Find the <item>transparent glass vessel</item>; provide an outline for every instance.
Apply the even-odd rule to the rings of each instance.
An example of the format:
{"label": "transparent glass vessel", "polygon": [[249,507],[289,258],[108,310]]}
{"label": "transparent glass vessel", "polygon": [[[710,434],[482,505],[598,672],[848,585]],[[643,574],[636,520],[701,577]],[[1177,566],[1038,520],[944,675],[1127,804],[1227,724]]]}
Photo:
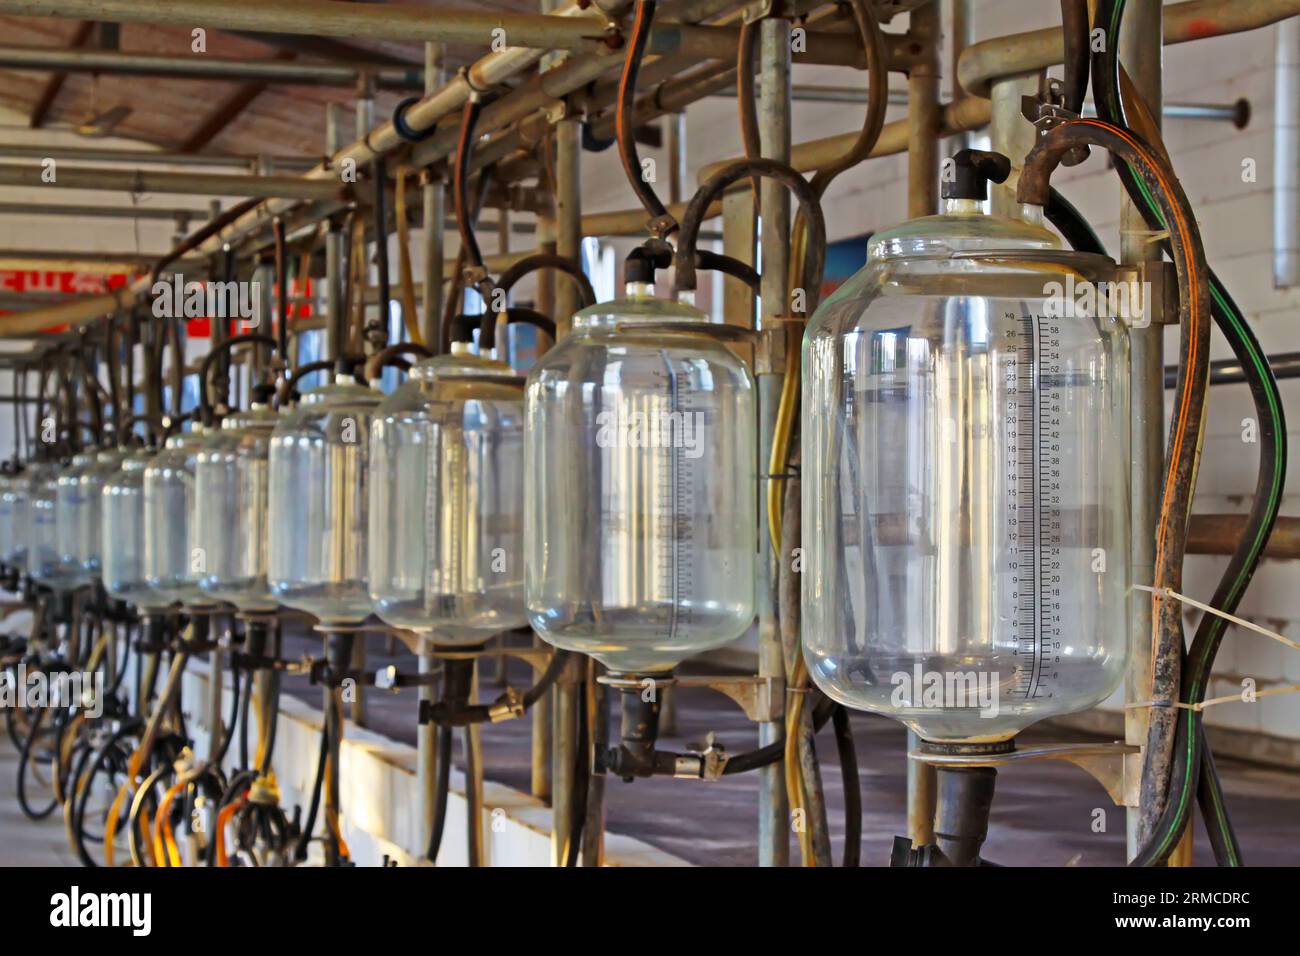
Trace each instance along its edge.
{"label": "transparent glass vessel", "polygon": [[212,437],[198,426],[192,431],[172,435],[144,472],[145,565],[146,579],[154,594],[166,605],[177,602],[202,606],[214,603],[198,587],[207,560],[194,539],[195,464],[199,451]]}
{"label": "transparent glass vessel", "polygon": [[731,642],[749,629],[755,613],[757,452],[755,387],[748,369],[708,327],[709,318],[690,304],[653,298],[653,285],[628,284],[628,298],[591,307],[575,314],[572,333],[542,358],[529,375],[526,397],[525,464],[525,572],[529,620],[540,635],[555,646],[590,654],[615,672],[630,674],[665,672],[687,657]]}
{"label": "transparent glass vessel", "polygon": [[117,471],[107,477],[103,485],[101,507],[102,541],[102,579],[107,595],[142,608],[164,607],[171,602],[156,594],[149,585],[145,569],[146,544],[144,490],[145,471],[153,460],[153,453],[143,450],[135,450],[126,455]]}
{"label": "transparent glass vessel", "polygon": [[0,476],[0,562],[10,568],[26,570],[27,560],[27,513],[30,483],[28,474],[24,471],[8,471]]}
{"label": "transparent glass vessel", "polygon": [[55,527],[56,550],[60,576],[72,587],[88,584],[94,576],[87,569],[92,554],[97,555],[99,544],[99,487],[93,479],[98,464],[96,451],[81,452],[73,456],[69,464],[61,470],[56,480]]}
{"label": "transparent glass vessel", "polygon": [[58,499],[58,485],[61,469],[57,462],[37,462],[28,469],[28,501],[27,522],[28,574],[39,584],[57,590],[74,589],[82,580],[80,569],[61,560],[56,515]]}
{"label": "transparent glass vessel", "polygon": [[94,466],[83,475],[81,483],[81,493],[85,500],[83,508],[77,557],[81,569],[89,581],[101,578],[103,554],[102,517],[102,494],[105,484],[118,470],[127,454],[126,450],[108,449],[98,452]]}
{"label": "transparent glass vessel", "polygon": [[508,365],[469,354],[464,343],[454,343],[452,354],[422,361],[411,367],[409,380],[381,404],[372,427],[369,470],[369,584],[375,612],[390,625],[433,634],[437,644],[471,644],[526,623],[523,574],[523,389]]}
{"label": "transparent glass vessel", "polygon": [[281,417],[267,405],[255,404],[247,411],[227,415],[218,436],[198,453],[196,463],[197,511],[196,543],[206,557],[205,570],[198,584],[212,598],[228,602],[243,611],[273,612],[279,604],[268,583],[268,479],[270,438]]}
{"label": "transparent glass vessel", "polygon": [[367,581],[367,465],[371,423],[382,394],[355,383],[349,376],[337,376],[335,383],[305,393],[297,407],[284,415],[272,434],[269,457],[269,584],[281,604],[309,612],[326,625],[358,623],[370,614],[371,603]]}
{"label": "transparent glass vessel", "polygon": [[1075,299],[1073,290],[1114,279],[1113,264],[1103,257],[1063,251],[1036,207],[1024,207],[1024,221],[984,215],[974,199],[951,199],[943,214],[912,221],[871,240],[867,266],[825,301],[810,323],[804,343],[802,628],[806,659],[815,682],[839,703],[896,717],[927,740],[998,741],[1045,717],[1083,710],[1105,699],[1122,680],[1128,655],[1129,465],[1128,335],[1121,319]]}

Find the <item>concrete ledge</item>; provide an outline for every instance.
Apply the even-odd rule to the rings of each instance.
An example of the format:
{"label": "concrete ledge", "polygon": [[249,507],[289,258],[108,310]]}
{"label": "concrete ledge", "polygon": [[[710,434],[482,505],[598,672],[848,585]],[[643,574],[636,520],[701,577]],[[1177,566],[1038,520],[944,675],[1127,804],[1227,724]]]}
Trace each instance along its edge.
{"label": "concrete ledge", "polygon": [[[341,825],[354,862],[363,866],[380,866],[386,857],[402,866],[424,865],[420,822],[416,748],[348,723],[340,758]],[[487,866],[549,866],[551,857],[551,809],[535,797],[488,780],[484,788],[484,841]],[[283,807],[290,816],[295,805],[301,805],[305,817],[318,763],[321,712],[296,698],[282,697],[273,765],[281,790]],[[182,684],[182,702],[198,754],[207,754],[210,740],[208,667],[205,661],[190,661]],[[440,866],[464,866],[467,862],[467,810],[463,774],[453,767],[445,833],[439,859]],[[687,862],[630,837],[606,833],[606,861],[612,866],[684,866]],[[221,713],[228,714],[232,705],[229,681],[223,681]]]}

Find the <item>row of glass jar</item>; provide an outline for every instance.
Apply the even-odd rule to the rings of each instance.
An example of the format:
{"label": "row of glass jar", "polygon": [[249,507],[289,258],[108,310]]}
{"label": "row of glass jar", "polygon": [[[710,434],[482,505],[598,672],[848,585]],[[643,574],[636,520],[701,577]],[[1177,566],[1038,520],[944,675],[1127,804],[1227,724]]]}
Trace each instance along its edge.
{"label": "row of glass jar", "polygon": [[174,435],[162,450],[78,454],[66,468],[34,464],[10,489],[28,487],[27,534],[7,535],[0,515],[0,549],[26,544],[26,568],[38,583],[65,590],[101,577],[108,595],[145,608],[227,602],[246,612],[269,612],[282,605],[309,612],[326,627],[356,625],[373,611],[389,624],[434,635],[439,644],[475,643],[528,622],[553,644],[591,654],[624,673],[665,670],[691,654],[735,640],[750,627],[754,615],[756,458],[753,381],[745,367],[717,338],[696,334],[708,317],[686,305],[653,298],[647,286],[629,302],[600,305],[575,317],[575,333],[536,367],[527,388],[507,365],[470,354],[467,345],[413,366],[408,382],[389,397],[346,379],[306,393],[295,408],[279,413],[260,406],[226,417],[221,429]]}

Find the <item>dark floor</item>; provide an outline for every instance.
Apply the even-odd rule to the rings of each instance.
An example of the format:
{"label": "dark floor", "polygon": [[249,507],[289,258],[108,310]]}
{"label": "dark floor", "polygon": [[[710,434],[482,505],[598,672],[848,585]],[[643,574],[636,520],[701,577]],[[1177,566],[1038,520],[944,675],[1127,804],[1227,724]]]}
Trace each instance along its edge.
{"label": "dark floor", "polygon": [[[1123,865],[1124,813],[1084,771],[1055,761],[1033,761],[1001,771],[985,856],[1004,865]],[[606,788],[608,830],[632,836],[698,865],[756,865],[757,785],[752,773],[707,783],[660,777],[626,784],[612,778]],[[1218,765],[1245,860],[1250,865],[1294,865],[1300,862],[1300,774],[1256,767],[1219,754]],[[893,836],[905,832],[905,734],[900,724],[886,718],[854,713],[853,722],[864,806],[862,864],[886,865]],[[677,736],[662,739],[664,749],[686,749],[713,731],[731,754],[756,747],[757,730],[729,700],[708,690],[681,690]],[[518,720],[483,727],[487,777],[526,792],[530,783],[530,720]],[[368,727],[414,745],[416,733],[415,691],[395,693],[370,690],[366,699]],[[843,831],[843,805],[838,762],[828,726],[818,738],[836,858],[840,857]],[[400,647],[396,658],[386,656],[387,640],[373,634],[367,638],[368,668],[393,663],[413,673],[416,659]],[[1032,730],[1020,736],[1026,744],[1096,739],[1055,728]],[[297,677],[285,685],[289,693],[318,705],[321,692]],[[319,653],[319,638],[290,639],[290,654]],[[1196,863],[1213,865],[1209,848],[1198,829]],[[511,676],[518,687],[528,679],[523,665]],[[1104,814],[1104,832],[1093,832],[1099,810]],[[500,691],[487,685],[481,695],[489,701]]]}

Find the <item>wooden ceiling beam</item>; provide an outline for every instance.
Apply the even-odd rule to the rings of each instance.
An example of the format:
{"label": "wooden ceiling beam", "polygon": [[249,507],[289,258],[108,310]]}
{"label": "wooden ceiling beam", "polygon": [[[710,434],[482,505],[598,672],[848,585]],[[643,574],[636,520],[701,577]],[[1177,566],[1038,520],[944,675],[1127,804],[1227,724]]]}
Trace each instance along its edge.
{"label": "wooden ceiling beam", "polygon": [[[180,152],[189,153],[199,152],[214,140],[268,88],[268,84],[258,82],[244,84],[214,110],[178,148]],[[278,50],[274,58],[278,60],[294,60],[298,56],[294,51]]]}
{"label": "wooden ceiling beam", "polygon": [[[41,128],[54,104],[69,74],[60,72],[50,75],[29,116],[29,127],[33,129]],[[95,21],[83,20],[77,26],[68,44],[70,49],[79,49],[86,45],[95,32]]]}

